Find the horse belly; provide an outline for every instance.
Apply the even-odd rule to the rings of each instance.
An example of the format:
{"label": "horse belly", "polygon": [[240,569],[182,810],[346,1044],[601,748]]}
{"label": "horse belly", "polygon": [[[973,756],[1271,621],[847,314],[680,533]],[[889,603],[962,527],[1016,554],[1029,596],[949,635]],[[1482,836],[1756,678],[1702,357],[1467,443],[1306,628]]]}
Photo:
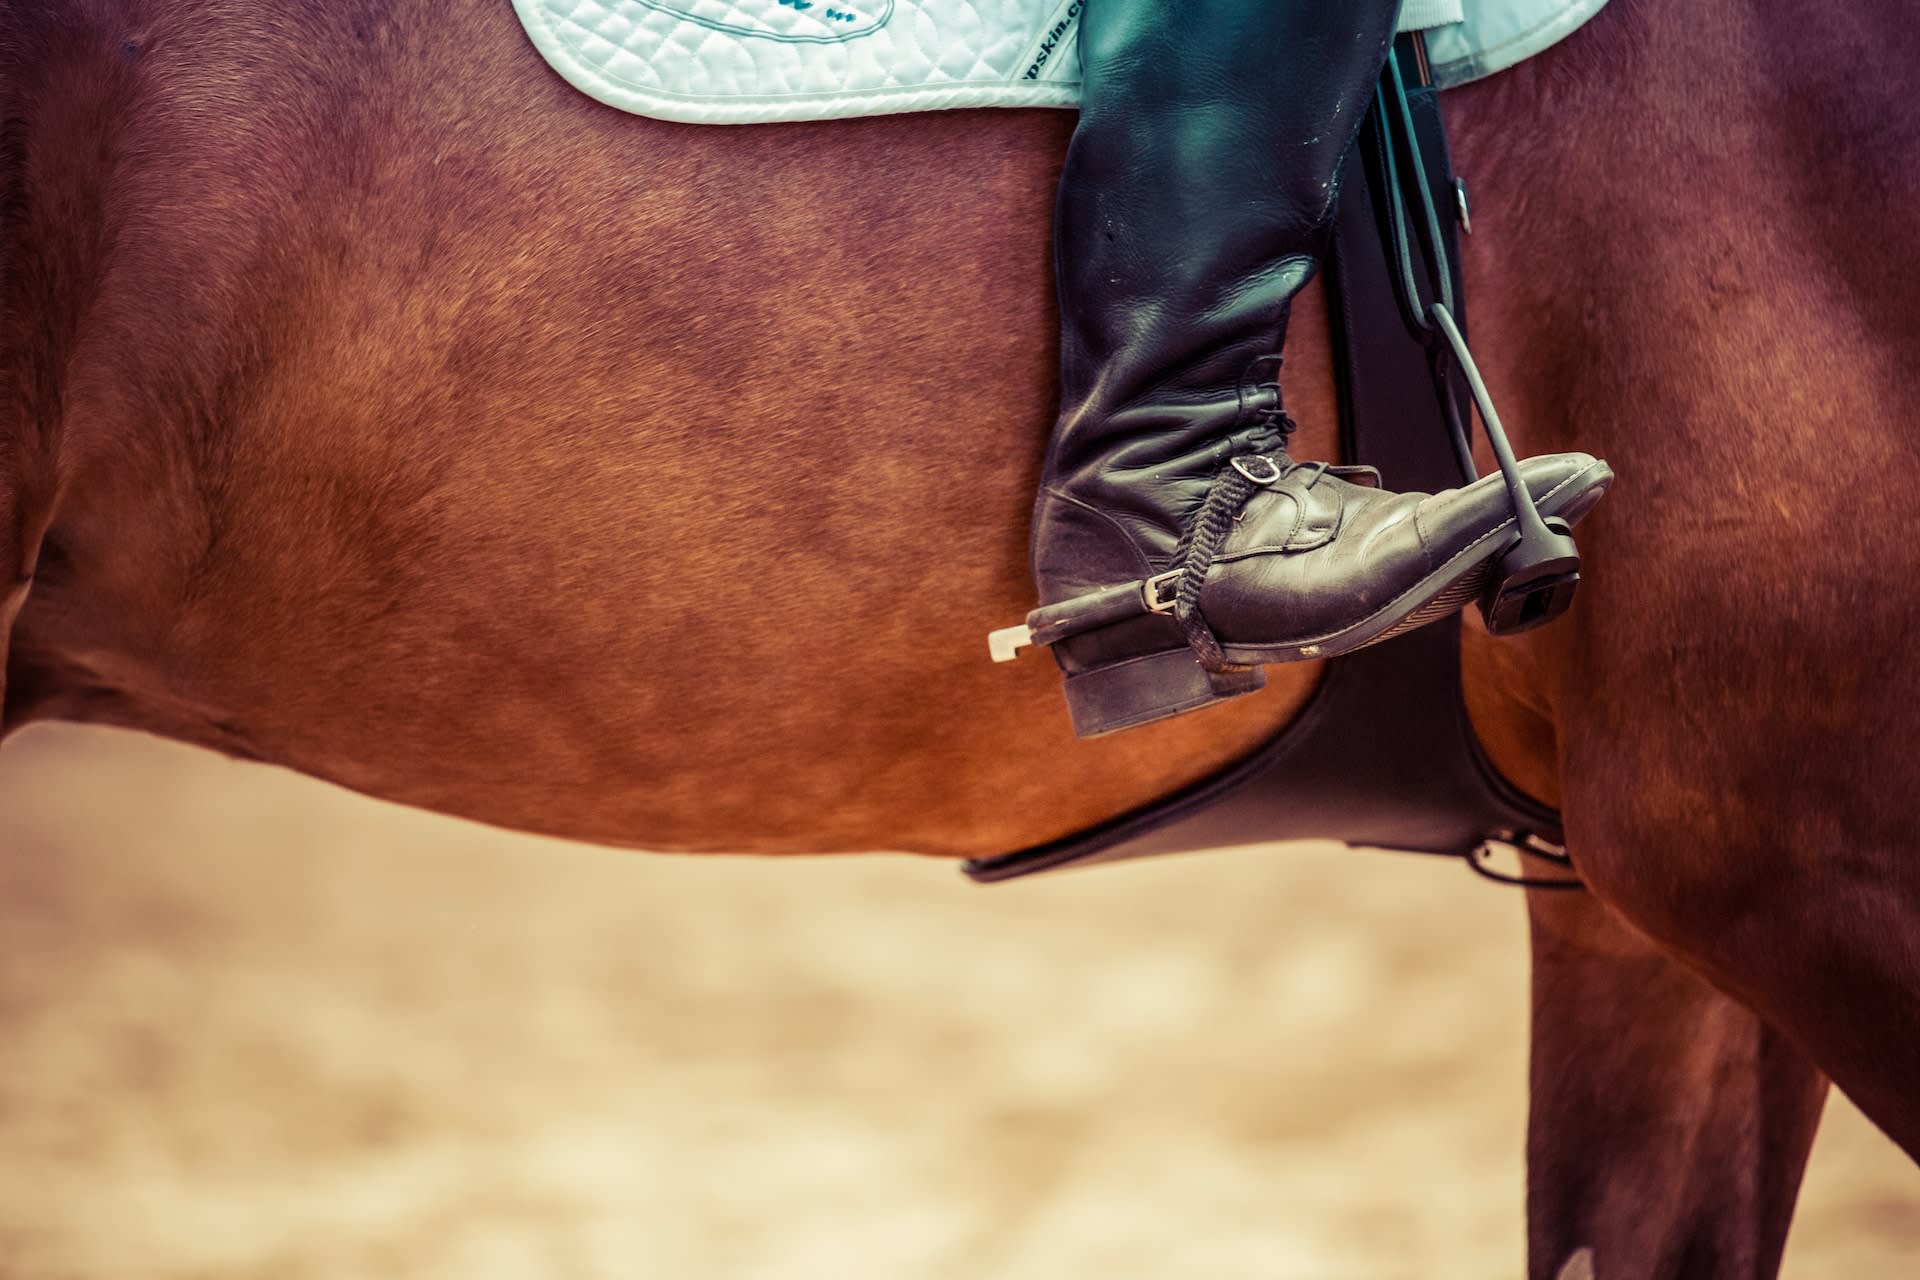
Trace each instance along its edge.
{"label": "horse belly", "polygon": [[[945,113],[825,124],[713,129],[618,117],[552,88],[528,52],[506,75],[463,80],[460,134],[386,138],[375,184],[315,184],[294,173],[243,172],[282,241],[268,357],[249,369],[213,475],[198,476],[220,538],[178,528],[157,555],[192,566],[93,594],[70,610],[44,592],[17,680],[17,713],[122,722],[293,767],[382,797],[518,828],[649,848],[778,851],[897,848],[967,855],[1003,851],[1078,830],[1213,772],[1282,725],[1312,685],[1311,668],[1280,672],[1267,693],[1181,721],[1087,744],[1072,739],[1050,660],[991,665],[983,638],[1031,607],[1025,544],[1034,484],[1057,393],[1048,234],[1054,183],[1071,116],[1046,112]],[[110,678],[95,663],[83,695],[52,660],[84,618],[130,639]],[[103,503],[70,537],[81,561],[128,547],[123,508]],[[1330,424],[1330,396],[1304,385],[1296,411]],[[516,127],[529,108],[510,93],[514,75],[544,121],[537,136]],[[1313,336],[1297,363],[1324,367],[1324,339]],[[175,315],[154,330],[196,327]]]}

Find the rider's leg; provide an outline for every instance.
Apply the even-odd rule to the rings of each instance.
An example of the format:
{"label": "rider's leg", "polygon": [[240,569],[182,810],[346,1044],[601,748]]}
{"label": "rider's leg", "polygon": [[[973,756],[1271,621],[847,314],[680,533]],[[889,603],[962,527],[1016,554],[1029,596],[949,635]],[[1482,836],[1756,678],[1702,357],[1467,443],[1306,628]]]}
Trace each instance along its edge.
{"label": "rider's leg", "polygon": [[[1512,515],[1499,476],[1434,497],[1389,494],[1286,457],[1287,420],[1276,379],[1290,300],[1308,281],[1326,244],[1339,169],[1366,111],[1393,37],[1399,0],[1087,0],[1082,19],[1083,104],[1059,188],[1054,235],[1062,330],[1062,402],[1035,515],[1036,640],[1055,643],[1078,733],[1126,728],[1260,687],[1262,662],[1335,655],[1461,608],[1511,537]],[[1586,454],[1529,459],[1522,471],[1544,515],[1577,518],[1603,491],[1609,472]]]}

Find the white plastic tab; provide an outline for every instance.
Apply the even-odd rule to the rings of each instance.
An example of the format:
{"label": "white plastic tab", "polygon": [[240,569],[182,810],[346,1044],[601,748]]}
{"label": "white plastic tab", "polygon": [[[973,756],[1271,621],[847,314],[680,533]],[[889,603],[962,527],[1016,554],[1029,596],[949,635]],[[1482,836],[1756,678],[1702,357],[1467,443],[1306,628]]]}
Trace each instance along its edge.
{"label": "white plastic tab", "polygon": [[1031,627],[1024,624],[992,631],[988,636],[991,658],[996,663],[1013,661],[1017,656],[1018,650],[1029,645],[1032,639]]}

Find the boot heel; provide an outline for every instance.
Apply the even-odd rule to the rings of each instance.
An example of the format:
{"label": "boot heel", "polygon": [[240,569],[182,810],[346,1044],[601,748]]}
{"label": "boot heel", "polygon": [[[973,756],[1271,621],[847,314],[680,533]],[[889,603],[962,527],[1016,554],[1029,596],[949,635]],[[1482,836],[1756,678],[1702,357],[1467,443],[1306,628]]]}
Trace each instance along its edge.
{"label": "boot heel", "polygon": [[1187,647],[1115,662],[1067,677],[1064,688],[1076,736],[1092,737],[1159,720],[1212,702],[1254,692],[1266,687],[1265,671],[1259,667],[1222,673],[1209,673]]}

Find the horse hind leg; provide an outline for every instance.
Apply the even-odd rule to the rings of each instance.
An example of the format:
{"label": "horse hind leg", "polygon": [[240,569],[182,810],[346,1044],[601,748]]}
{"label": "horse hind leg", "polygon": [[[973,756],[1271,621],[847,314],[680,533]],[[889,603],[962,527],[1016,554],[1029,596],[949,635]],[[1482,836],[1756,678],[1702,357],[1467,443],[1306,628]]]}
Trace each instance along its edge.
{"label": "horse hind leg", "polygon": [[1615,1277],[1770,1277],[1777,1274],[1795,1201],[1828,1087],[1825,1077],[1781,1035],[1660,950],[1588,893],[1529,893],[1533,961],[1529,1131],[1527,1144],[1529,1276],[1534,1280],[1611,1280]]}

